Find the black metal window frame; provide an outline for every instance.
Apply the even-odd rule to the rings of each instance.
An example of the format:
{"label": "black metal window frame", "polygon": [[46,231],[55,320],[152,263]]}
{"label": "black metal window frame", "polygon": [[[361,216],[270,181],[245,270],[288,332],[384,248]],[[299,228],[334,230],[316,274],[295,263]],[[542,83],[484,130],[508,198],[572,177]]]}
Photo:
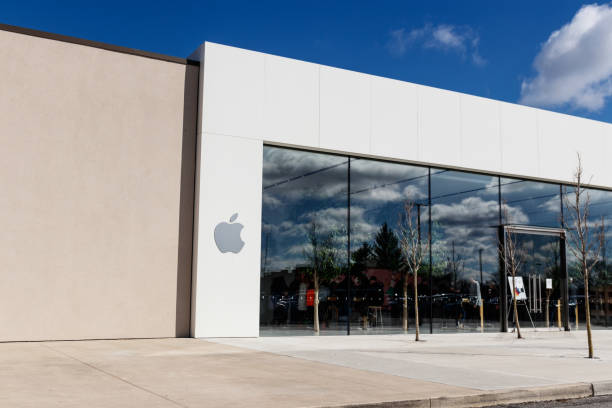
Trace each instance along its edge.
{"label": "black metal window frame", "polygon": [[498,228],[499,268],[502,295],[500,301],[500,332],[508,332],[507,308],[508,304],[508,284],[507,277],[508,275],[506,262],[502,254],[506,252],[506,238],[508,234],[541,235],[558,237],[559,241],[560,260],[560,267],[562,278],[561,294],[562,298],[562,311],[564,330],[570,332],[569,321],[569,301],[568,272],[566,258],[566,230],[562,228],[540,227],[536,226],[512,224],[500,224]]}

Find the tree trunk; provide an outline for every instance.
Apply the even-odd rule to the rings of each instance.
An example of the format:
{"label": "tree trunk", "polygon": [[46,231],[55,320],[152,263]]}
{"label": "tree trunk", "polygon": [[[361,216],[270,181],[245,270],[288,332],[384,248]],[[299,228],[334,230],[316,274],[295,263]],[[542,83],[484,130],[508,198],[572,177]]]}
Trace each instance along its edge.
{"label": "tree trunk", "polygon": [[585,296],[585,303],[586,325],[587,330],[588,350],[588,357],[592,359],[594,354],[593,349],[590,314],[589,293],[589,273],[585,270],[583,274],[584,278]]}
{"label": "tree trunk", "polygon": [[320,330],[319,325],[319,284],[318,275],[316,271],[314,273],[314,327],[314,331],[315,335],[319,335]]}
{"label": "tree trunk", "polygon": [[515,281],[516,277],[514,272],[513,270],[512,277],[512,283],[513,305],[513,309],[514,315],[515,325],[517,332],[517,338],[521,339],[522,337],[520,330],[520,325],[519,323],[518,312],[516,294],[516,285]]}
{"label": "tree trunk", "polygon": [[[608,285],[604,284],[604,291],[603,298],[604,306],[603,304],[604,316],[604,323],[605,327],[608,327],[608,313],[609,303],[607,294],[607,286]],[[607,279],[606,282],[607,284]]]}
{"label": "tree trunk", "polygon": [[414,297],[415,317],[415,341],[419,341],[419,319],[418,298],[418,271],[414,271],[414,282],[413,280],[414,287]]}
{"label": "tree trunk", "polygon": [[403,328],[404,332],[408,332],[408,306],[407,302],[408,288],[408,281],[407,283],[408,274],[406,273],[404,274],[403,291],[403,312],[402,316],[403,324]]}
{"label": "tree trunk", "polygon": [[545,291],[547,292],[546,299],[546,306],[545,313],[546,311],[545,320],[545,324],[547,331],[550,327],[550,325],[549,318],[550,320],[549,312],[550,292],[549,288]]}

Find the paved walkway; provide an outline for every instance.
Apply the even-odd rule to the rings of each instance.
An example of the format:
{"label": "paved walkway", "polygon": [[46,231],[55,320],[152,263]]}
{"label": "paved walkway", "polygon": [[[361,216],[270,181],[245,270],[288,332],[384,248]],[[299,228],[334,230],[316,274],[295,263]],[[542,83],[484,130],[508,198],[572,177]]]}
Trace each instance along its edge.
{"label": "paved walkway", "polygon": [[527,333],[527,340],[517,341],[511,335],[491,334],[463,334],[424,336],[426,342],[414,343],[409,336],[376,336],[225,339],[213,340],[181,339],[8,343],[0,344],[0,407],[214,407],[218,406],[303,407],[374,403],[384,401],[424,400],[423,404],[414,406],[434,406],[429,398],[472,396],[505,388],[527,388],[544,385],[551,389],[561,384],[612,380],[612,331],[594,333],[598,360],[584,359],[584,333]]}
{"label": "paved walkway", "polygon": [[499,390],[511,388],[612,380],[612,331],[594,331],[595,354],[598,358],[594,360],[586,359],[586,331],[568,332],[553,331],[547,332],[522,330],[526,339],[520,340],[510,333],[454,334],[422,335],[424,342],[415,343],[412,336],[398,335],[379,336],[309,337],[290,338],[284,337],[240,339],[221,339],[213,340],[224,344],[270,352],[308,360],[329,363],[347,367],[480,390]]}

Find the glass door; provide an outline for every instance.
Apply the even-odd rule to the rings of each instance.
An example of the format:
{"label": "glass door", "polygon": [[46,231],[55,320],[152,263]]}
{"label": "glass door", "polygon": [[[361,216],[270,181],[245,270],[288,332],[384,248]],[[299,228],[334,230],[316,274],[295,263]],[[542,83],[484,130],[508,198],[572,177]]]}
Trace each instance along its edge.
{"label": "glass door", "polygon": [[[521,328],[544,329],[567,329],[568,298],[567,293],[567,273],[565,257],[565,232],[561,229],[515,226],[504,226],[503,243],[507,259],[501,259],[502,269],[505,276],[504,287],[505,307],[502,308],[506,318],[502,320],[502,332],[504,328],[504,322],[510,330],[514,325],[514,319],[512,298],[513,290],[517,300],[517,310]],[[514,286],[512,283],[512,257],[514,260],[516,276]],[[513,246],[512,251],[507,247]]]}

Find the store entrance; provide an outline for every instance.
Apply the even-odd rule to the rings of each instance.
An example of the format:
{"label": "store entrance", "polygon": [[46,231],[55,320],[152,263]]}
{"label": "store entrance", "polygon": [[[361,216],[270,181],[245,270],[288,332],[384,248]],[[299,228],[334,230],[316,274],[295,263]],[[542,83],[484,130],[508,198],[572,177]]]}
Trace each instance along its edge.
{"label": "store entrance", "polygon": [[501,331],[505,332],[514,327],[514,321],[512,303],[512,272],[510,264],[514,258],[516,278],[514,288],[517,301],[517,309],[521,328],[569,330],[568,287],[568,279],[566,263],[565,229],[512,225],[503,225],[499,228],[500,262],[500,280],[503,286],[502,304],[500,308]]}

